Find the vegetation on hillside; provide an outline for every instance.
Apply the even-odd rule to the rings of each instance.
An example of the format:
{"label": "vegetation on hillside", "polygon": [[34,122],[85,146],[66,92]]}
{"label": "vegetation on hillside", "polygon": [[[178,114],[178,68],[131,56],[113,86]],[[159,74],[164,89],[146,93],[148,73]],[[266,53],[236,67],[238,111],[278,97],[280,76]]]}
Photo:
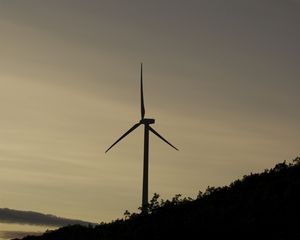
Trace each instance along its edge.
{"label": "vegetation on hillside", "polygon": [[148,204],[148,213],[130,213],[126,211],[123,219],[118,219],[110,223],[102,223],[96,226],[85,227],[78,225],[69,226],[45,233],[41,236],[28,236],[23,240],[65,240],[70,239],[75,240],[80,239],[84,240],[139,239],[242,239],[300,239],[299,219],[300,215],[300,156],[291,163],[279,163],[273,168],[262,173],[253,173],[233,182],[229,186],[219,187],[208,187],[204,193],[200,192],[196,199],[188,198],[183,198],[178,194],[171,200],[162,201],[156,193]]}

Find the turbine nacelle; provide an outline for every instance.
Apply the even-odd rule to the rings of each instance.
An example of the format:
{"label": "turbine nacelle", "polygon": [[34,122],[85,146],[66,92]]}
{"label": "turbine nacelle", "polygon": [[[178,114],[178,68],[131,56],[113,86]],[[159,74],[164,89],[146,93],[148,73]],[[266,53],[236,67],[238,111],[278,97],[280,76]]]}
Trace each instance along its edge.
{"label": "turbine nacelle", "polygon": [[147,125],[154,124],[155,123],[155,119],[154,119],[145,118],[141,119],[139,123],[142,124]]}

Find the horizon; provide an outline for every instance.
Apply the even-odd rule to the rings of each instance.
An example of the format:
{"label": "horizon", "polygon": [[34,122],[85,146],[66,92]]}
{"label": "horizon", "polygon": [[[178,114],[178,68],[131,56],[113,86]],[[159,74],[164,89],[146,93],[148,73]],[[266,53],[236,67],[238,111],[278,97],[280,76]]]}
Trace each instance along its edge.
{"label": "horizon", "polygon": [[[270,178],[265,178],[266,174],[272,176],[282,177],[282,174],[278,174],[279,172],[283,173],[292,168],[296,169],[299,168],[300,157],[297,157],[289,162],[285,160],[268,169],[266,169],[262,172],[258,173],[251,173],[243,176],[241,179],[237,179],[226,186],[208,186],[205,192],[200,191],[196,198],[184,197],[183,199],[181,194],[177,194],[171,199],[161,199],[159,194],[155,193],[153,197],[149,203],[151,204],[145,209],[140,208],[140,213],[133,212],[131,213],[126,210],[123,217],[114,220],[110,222],[93,223],[70,219],[63,218],[52,215],[28,211],[23,211],[8,209],[0,209],[0,227],[1,226],[7,227],[6,231],[0,231],[0,239],[12,239],[19,238],[30,235],[42,235],[48,231],[55,231],[59,228],[68,228],[68,226],[80,225],[89,229],[90,226],[97,227],[103,225],[112,225],[117,222],[127,221],[138,216],[145,216],[145,213],[151,214],[161,209],[168,208],[177,204],[186,204],[190,202],[198,201],[215,193],[217,193],[222,189],[231,189],[242,183],[246,184],[251,179],[257,179],[257,175],[268,180],[265,184],[271,183]],[[27,228],[30,224],[32,232],[26,231],[20,231]],[[292,185],[293,181],[289,180]],[[4,219],[4,224],[1,223]],[[14,230],[18,228],[18,231]]]}
{"label": "horizon", "polygon": [[[109,222],[123,216],[125,209],[134,212],[140,207],[142,198],[143,134],[142,128],[137,129],[118,144],[117,149],[110,150],[109,156],[103,152],[140,118],[140,63],[143,62],[143,79],[146,115],[156,119],[155,130],[181,150],[175,151],[150,133],[149,180],[149,198],[158,192],[163,199],[170,199],[178,193],[192,198],[209,186],[221,186],[226,185],[250,172],[260,172],[284,160],[290,161],[299,155],[299,128],[300,114],[298,108],[300,83],[299,79],[300,37],[300,0],[276,1],[260,0],[246,1],[230,0],[225,2],[218,0],[155,2],[133,0],[129,2],[115,1],[101,1],[63,0],[59,2],[28,0],[23,2],[11,0],[0,2],[0,49],[1,53],[0,76],[1,137],[0,142],[0,210],[5,208],[49,214],[69,219],[79,219],[90,222]],[[43,227],[3,223],[0,219],[0,231],[38,232],[43,231]]]}

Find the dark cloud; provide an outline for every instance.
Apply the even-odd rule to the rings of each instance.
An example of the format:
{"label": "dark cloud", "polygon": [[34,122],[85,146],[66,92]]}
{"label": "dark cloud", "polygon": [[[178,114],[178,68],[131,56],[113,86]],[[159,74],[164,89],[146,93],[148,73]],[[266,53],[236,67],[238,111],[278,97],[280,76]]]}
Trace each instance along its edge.
{"label": "dark cloud", "polygon": [[1,238],[4,239],[13,239],[22,238],[29,235],[40,235],[43,233],[41,232],[34,232],[18,231],[0,231],[0,240]]}
{"label": "dark cloud", "polygon": [[38,212],[26,211],[15,210],[6,208],[0,208],[0,222],[5,223],[26,224],[30,225],[51,226],[56,227],[60,227],[68,225],[80,224],[81,225],[87,225],[91,224],[94,225],[95,223],[88,222],[79,220],[63,218],[52,215],[39,213]]}

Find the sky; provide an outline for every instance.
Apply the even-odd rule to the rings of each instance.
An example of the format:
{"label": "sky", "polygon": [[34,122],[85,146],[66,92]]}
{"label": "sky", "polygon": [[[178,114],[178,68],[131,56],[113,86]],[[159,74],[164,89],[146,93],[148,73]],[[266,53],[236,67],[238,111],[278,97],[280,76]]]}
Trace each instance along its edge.
{"label": "sky", "polygon": [[[170,199],[176,194],[194,198],[208,186],[223,186],[251,172],[259,172],[285,160],[290,161],[299,155],[300,90],[300,1],[296,0],[168,0],[155,1],[119,0],[62,0],[58,1],[34,0],[0,0],[0,110],[0,211],[7,208],[21,212],[32,211],[72,219],[79,219],[90,222],[107,222],[122,217],[126,209],[135,213],[141,204],[142,186],[143,129],[139,128],[106,154],[105,150],[120,136],[140,119],[140,62],[144,67],[144,88],[146,116],[157,119],[154,128],[181,151],[176,151],[153,135],[150,136],[149,197],[158,192],[163,199]],[[0,214],[0,240],[26,232],[41,232],[51,226],[21,225],[18,221],[8,223]]]}

